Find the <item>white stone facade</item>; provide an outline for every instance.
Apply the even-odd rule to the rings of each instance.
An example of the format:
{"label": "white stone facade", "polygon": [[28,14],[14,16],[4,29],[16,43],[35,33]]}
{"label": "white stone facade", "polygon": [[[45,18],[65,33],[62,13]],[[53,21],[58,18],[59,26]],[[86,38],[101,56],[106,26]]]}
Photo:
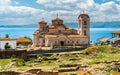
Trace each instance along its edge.
{"label": "white stone facade", "polygon": [[5,50],[5,46],[7,42],[11,47],[11,49],[16,49],[16,44],[17,46],[16,40],[0,40],[0,48],[1,50]]}
{"label": "white stone facade", "polygon": [[45,46],[56,45],[58,46],[63,45],[61,46],[65,45],[63,46],[68,45],[88,45],[90,40],[88,39],[90,39],[89,30],[90,19],[88,15],[86,14],[80,14],[78,18],[78,30],[71,28],[67,27],[69,26],[64,25],[63,20],[59,18],[58,17],[52,20],[52,24],[48,26],[47,27],[47,22],[43,21],[39,22],[39,28],[35,31],[33,35],[34,35],[34,46]]}

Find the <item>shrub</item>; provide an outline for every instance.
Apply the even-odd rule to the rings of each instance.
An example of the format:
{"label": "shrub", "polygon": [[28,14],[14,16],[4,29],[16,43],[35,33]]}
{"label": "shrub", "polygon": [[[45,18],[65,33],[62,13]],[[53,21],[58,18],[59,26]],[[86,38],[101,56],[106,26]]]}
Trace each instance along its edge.
{"label": "shrub", "polygon": [[91,47],[89,47],[82,52],[87,55],[88,55],[92,53],[96,53],[98,48],[95,46]]}
{"label": "shrub", "polygon": [[16,61],[18,66],[25,66],[25,62],[24,59],[21,59],[17,58]]}
{"label": "shrub", "polygon": [[5,34],[5,38],[9,38],[9,34]]}
{"label": "shrub", "polygon": [[76,74],[70,73],[72,74],[69,75],[78,75]]}
{"label": "shrub", "polygon": [[5,45],[5,49],[10,49],[12,47],[8,44],[10,43],[6,43]]}

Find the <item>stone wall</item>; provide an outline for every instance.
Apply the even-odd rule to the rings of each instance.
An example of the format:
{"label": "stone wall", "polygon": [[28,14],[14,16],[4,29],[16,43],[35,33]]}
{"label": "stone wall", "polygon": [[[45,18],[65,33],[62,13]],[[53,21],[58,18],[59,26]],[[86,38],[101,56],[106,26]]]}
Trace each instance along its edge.
{"label": "stone wall", "polygon": [[20,75],[22,73],[11,71],[2,71],[4,72],[0,72],[0,75]]}
{"label": "stone wall", "polygon": [[25,73],[30,73],[34,75],[58,75],[58,72],[51,72],[43,71],[40,69],[31,69],[29,70]]}
{"label": "stone wall", "polygon": [[46,72],[42,71],[37,74],[38,75],[58,75],[58,72]]}
{"label": "stone wall", "polygon": [[1,59],[6,58],[16,57],[25,59],[26,61],[27,55],[27,51],[26,50],[14,51],[9,50],[7,51],[0,51],[0,57]]}

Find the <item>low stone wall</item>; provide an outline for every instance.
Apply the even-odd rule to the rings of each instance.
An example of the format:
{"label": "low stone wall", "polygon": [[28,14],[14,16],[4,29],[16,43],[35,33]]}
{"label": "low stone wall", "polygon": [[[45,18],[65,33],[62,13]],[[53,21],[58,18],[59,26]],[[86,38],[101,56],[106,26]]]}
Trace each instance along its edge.
{"label": "low stone wall", "polygon": [[51,72],[43,71],[40,69],[31,69],[27,71],[26,72],[26,73],[30,73],[34,75],[34,74],[37,75],[58,75],[58,72]]}
{"label": "low stone wall", "polygon": [[78,67],[74,67],[76,68],[69,68],[63,69],[59,69],[58,72],[67,72],[76,71],[80,68]]}
{"label": "low stone wall", "polygon": [[81,64],[67,64],[63,65],[59,65],[60,70],[59,68],[58,72],[67,72],[76,71],[82,68],[85,68],[89,66],[85,66]]}
{"label": "low stone wall", "polygon": [[37,74],[38,75],[58,75],[58,72],[46,72],[42,71]]}
{"label": "low stone wall", "polygon": [[82,47],[80,48],[70,48],[58,49],[45,50],[33,50],[26,52],[29,54],[27,55],[36,54],[41,54],[52,53],[65,52],[75,51],[79,51],[84,49],[88,47]]}
{"label": "low stone wall", "polygon": [[4,72],[0,72],[0,75],[20,75],[22,73],[11,71],[2,71]]}
{"label": "low stone wall", "polygon": [[31,69],[27,71],[28,72],[23,73],[12,71],[6,71],[0,72],[0,75],[58,75],[58,72],[51,72],[41,71],[41,69]]}
{"label": "low stone wall", "polygon": [[14,57],[22,58],[26,60],[27,56],[27,51],[25,50],[16,51],[18,50],[15,51],[9,50],[7,51],[0,51],[0,59],[2,59]]}

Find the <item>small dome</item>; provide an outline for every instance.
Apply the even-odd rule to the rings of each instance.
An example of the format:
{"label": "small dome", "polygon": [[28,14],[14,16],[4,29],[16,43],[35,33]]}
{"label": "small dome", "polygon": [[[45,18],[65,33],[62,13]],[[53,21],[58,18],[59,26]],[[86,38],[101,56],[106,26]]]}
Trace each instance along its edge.
{"label": "small dome", "polygon": [[50,29],[54,29],[55,27],[51,25],[52,26],[47,27]]}
{"label": "small dome", "polygon": [[88,16],[86,17],[89,18],[88,14],[83,13],[85,14],[80,14],[78,18],[80,17],[83,18],[84,16]]}
{"label": "small dome", "polygon": [[56,18],[51,21],[63,21],[63,20],[59,18]]}
{"label": "small dome", "polygon": [[67,29],[69,29],[69,27],[67,26],[64,27]]}
{"label": "small dome", "polygon": [[46,24],[48,22],[42,21],[40,21],[39,24]]}

